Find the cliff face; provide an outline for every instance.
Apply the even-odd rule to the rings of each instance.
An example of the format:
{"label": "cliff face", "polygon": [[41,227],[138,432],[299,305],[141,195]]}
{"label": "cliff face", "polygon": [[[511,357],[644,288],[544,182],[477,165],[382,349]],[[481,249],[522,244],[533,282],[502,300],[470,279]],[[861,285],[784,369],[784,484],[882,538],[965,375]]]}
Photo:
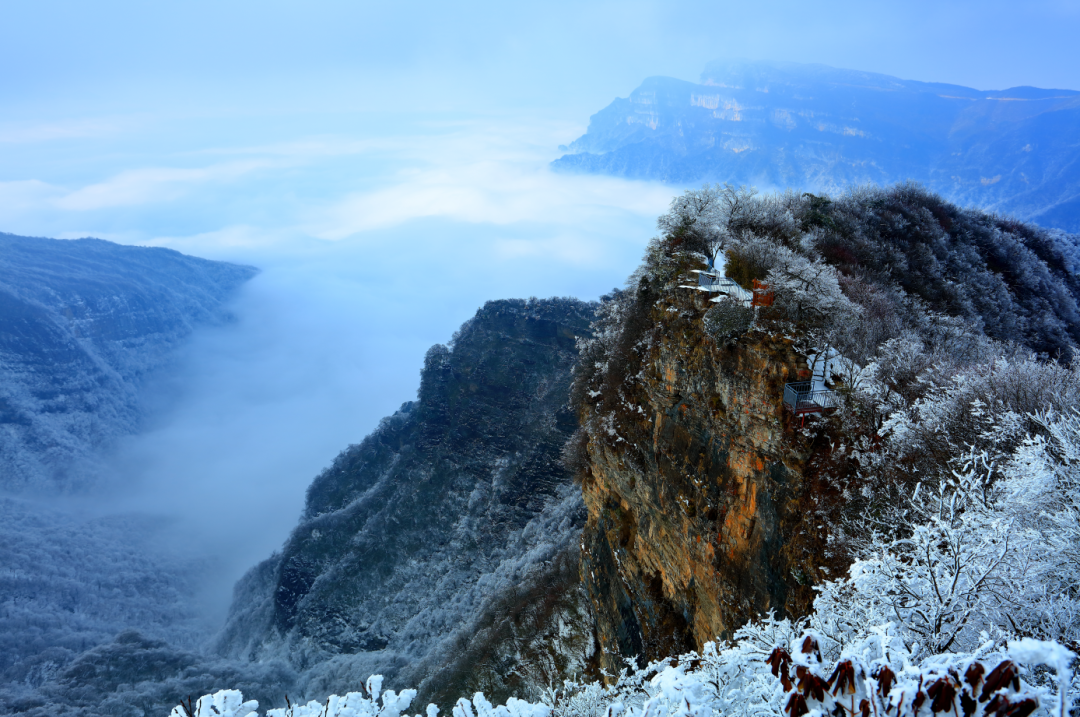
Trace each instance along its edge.
{"label": "cliff face", "polygon": [[574,300],[490,302],[456,334],[451,347],[434,346],[426,358],[418,401],[406,404],[360,444],[349,447],[309,488],[304,516],[281,552],[253,570],[238,586],[231,615],[219,645],[223,654],[248,659],[282,658],[301,671],[303,687],[313,698],[353,689],[371,674],[384,674],[388,687],[420,687],[417,705],[429,700],[444,702],[481,689],[496,698],[532,694],[563,675],[582,672],[593,648],[588,603],[577,577],[575,554],[584,514],[580,494],[559,459],[560,450],[577,423],[566,402],[577,337],[587,333],[594,307]]}
{"label": "cliff face", "polygon": [[698,83],[663,77],[649,77],[626,98],[618,98],[591,117],[587,133],[569,145],[571,152],[552,163],[558,169],[658,180],[689,186],[708,180],[833,193],[846,187],[914,180],[924,184],[959,204],[977,206],[1071,232],[1080,231],[1080,205],[1077,139],[1080,92],[1022,87],[999,91],[982,91],[954,85],[918,82],[869,73],[792,63],[732,61],[709,64]]}
{"label": "cliff face", "polygon": [[166,362],[169,355],[198,325],[223,319],[222,302],[257,271],[253,268],[189,257],[167,249],[124,246],[93,239],[65,241],[0,234],[0,490],[50,492],[86,487],[93,479],[93,452],[113,439],[136,431],[141,415],[139,400],[140,379]]}
{"label": "cliff face", "polygon": [[603,667],[617,675],[625,656],[653,659],[700,648],[706,641],[727,637],[750,618],[775,610],[778,616],[804,614],[813,600],[810,584],[825,575],[821,570],[829,561],[818,514],[819,502],[829,504],[829,488],[814,477],[827,421],[800,433],[782,407],[783,383],[807,376],[807,364],[786,339],[753,332],[727,347],[719,347],[700,330],[703,311],[689,291],[665,293],[650,310],[651,336],[638,343],[647,347],[633,380],[621,381],[623,416],[609,416],[599,389],[583,404],[583,423],[590,426],[582,489],[589,514],[582,540],[581,574],[595,610]]}

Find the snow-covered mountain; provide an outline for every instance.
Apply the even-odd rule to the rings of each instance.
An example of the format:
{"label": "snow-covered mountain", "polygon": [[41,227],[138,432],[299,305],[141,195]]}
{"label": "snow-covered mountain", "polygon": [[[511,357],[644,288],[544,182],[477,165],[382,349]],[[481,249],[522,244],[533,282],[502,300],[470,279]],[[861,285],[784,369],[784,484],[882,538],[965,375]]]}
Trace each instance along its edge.
{"label": "snow-covered mountain", "polygon": [[[93,501],[107,485],[100,456],[116,438],[136,432],[145,413],[141,394],[155,373],[167,370],[171,357],[197,326],[229,320],[224,301],[256,272],[254,268],[194,258],[164,249],[123,246],[95,239],[65,241],[0,234],[0,494],[0,568],[0,713],[79,714],[100,703],[103,684],[93,673],[103,656],[119,656],[148,669],[164,660],[190,666],[194,658],[182,650],[200,645],[210,631],[196,600],[203,561],[161,550],[154,542],[171,526],[147,516],[79,514],[56,503],[62,493]],[[137,672],[109,669],[137,683]]]}
{"label": "snow-covered mountain", "polygon": [[959,204],[976,206],[1075,233],[1080,226],[1080,91],[1023,87],[991,92],[947,84],[910,81],[878,74],[802,64],[740,61],[710,63],[697,83],[665,77],[649,77],[626,98],[618,98],[591,118],[587,133],[569,145],[570,152],[553,163],[557,169],[610,174],[683,184],[710,181],[831,193],[851,185],[915,180]]}
{"label": "snow-covered mountain", "polygon": [[443,702],[479,688],[496,695],[533,694],[567,674],[581,674],[593,649],[591,618],[578,578],[577,539],[585,516],[581,493],[560,461],[560,450],[577,423],[566,404],[578,337],[587,334],[594,306],[572,299],[491,301],[460,329],[449,346],[436,345],[427,354],[417,401],[406,404],[359,444],[349,447],[309,487],[304,515],[283,550],[252,570],[237,586],[230,618],[219,643],[222,654],[245,660],[283,659],[301,673],[303,693],[316,697],[362,684],[370,674],[384,674],[388,687],[418,685],[422,698]]}
{"label": "snow-covered mountain", "polygon": [[[281,551],[254,568],[238,583],[229,617],[213,654],[200,653],[190,639],[189,592],[198,582],[197,567],[142,562],[115,539],[127,535],[113,523],[74,524],[53,518],[75,540],[87,538],[102,551],[84,562],[110,576],[101,584],[87,584],[85,571],[59,553],[67,536],[52,541],[34,526],[26,537],[0,536],[19,550],[22,577],[37,577],[28,565],[36,555],[51,567],[34,583],[22,578],[30,608],[0,610],[0,627],[12,626],[12,649],[33,643],[33,630],[48,637],[7,661],[0,690],[0,713],[39,717],[67,715],[163,714],[180,699],[235,685],[267,706],[352,688],[374,671],[385,675],[387,687],[419,685],[422,698],[445,703],[478,689],[494,695],[538,695],[550,683],[595,669],[595,643],[589,604],[578,575],[578,539],[585,516],[581,493],[561,459],[562,446],[578,424],[567,403],[578,337],[587,336],[596,306],[571,299],[489,301],[449,342],[428,351],[418,395],[358,444],[348,447],[310,486],[302,519]],[[160,612],[142,615],[138,631],[124,631],[108,643],[100,621],[62,616],[63,609],[106,613],[111,593],[126,614],[142,606],[138,594],[156,601]],[[0,504],[26,526],[37,517],[20,514],[25,504]]]}
{"label": "snow-covered mountain", "polygon": [[0,491],[43,493],[77,490],[95,483],[95,453],[118,437],[135,432],[141,419],[140,381],[169,360],[170,354],[198,325],[226,320],[222,302],[257,270],[253,268],[189,257],[167,249],[124,246],[96,239],[65,241],[0,234]]}

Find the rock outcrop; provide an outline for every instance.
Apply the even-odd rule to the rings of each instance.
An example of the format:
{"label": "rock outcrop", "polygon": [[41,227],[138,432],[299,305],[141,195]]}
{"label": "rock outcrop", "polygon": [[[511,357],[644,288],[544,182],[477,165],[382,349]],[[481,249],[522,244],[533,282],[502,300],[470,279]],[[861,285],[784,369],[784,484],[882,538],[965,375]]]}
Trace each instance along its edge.
{"label": "rock outcrop", "polygon": [[582,538],[581,574],[596,613],[602,667],[616,675],[625,657],[655,659],[700,648],[706,641],[727,637],[749,619],[774,611],[779,616],[805,614],[813,599],[811,584],[824,576],[836,558],[829,556],[819,510],[836,503],[833,487],[816,478],[829,422],[812,420],[813,429],[799,430],[782,406],[783,384],[809,375],[805,359],[792,348],[791,340],[754,331],[728,346],[717,345],[700,329],[704,306],[686,289],[643,298],[650,307],[644,320],[651,328],[636,341],[640,355],[628,361],[631,380],[620,379],[617,399],[598,383],[581,404],[586,457],[580,474],[589,517]]}

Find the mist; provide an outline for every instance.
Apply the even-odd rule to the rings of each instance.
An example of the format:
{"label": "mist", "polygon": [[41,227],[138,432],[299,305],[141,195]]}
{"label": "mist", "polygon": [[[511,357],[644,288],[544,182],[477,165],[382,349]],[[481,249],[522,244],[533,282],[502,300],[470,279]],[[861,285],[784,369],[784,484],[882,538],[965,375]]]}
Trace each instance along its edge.
{"label": "mist", "polygon": [[[567,295],[591,300],[621,284],[636,265],[673,190],[651,183],[553,174],[547,167],[553,151],[511,142],[523,131],[517,122],[503,130],[490,123],[412,137],[394,147],[376,143],[386,173],[316,210],[302,204],[282,213],[274,230],[241,225],[187,237],[159,237],[149,242],[197,255],[255,265],[261,270],[230,303],[231,322],[198,330],[170,367],[149,381],[149,419],[144,431],[123,441],[109,457],[111,487],[95,498],[99,510],[155,516],[170,527],[162,535],[168,549],[210,561],[202,574],[204,603],[216,621],[224,617],[233,584],[246,570],[279,548],[298,519],[307,485],[347,445],[359,442],[379,421],[416,396],[424,354],[431,345],[449,341],[455,329],[489,299]],[[316,175],[340,158],[332,156],[273,171]],[[107,180],[86,195],[106,198],[127,180]],[[282,180],[271,175],[244,179],[270,187]],[[202,187],[184,188],[197,197]]]}
{"label": "mist", "polygon": [[299,516],[307,484],[347,445],[358,442],[401,403],[415,397],[423,356],[491,298],[568,295],[590,300],[624,283],[677,187],[607,178],[553,174],[547,166],[587,126],[588,116],[654,74],[695,80],[708,61],[721,56],[823,63],[909,78],[997,89],[1018,85],[1080,87],[1073,40],[1080,23],[1076,2],[908,4],[890,7],[853,3],[619,2],[529,5],[397,3],[190,3],[165,8],[120,0],[85,5],[53,0],[7,8],[0,34],[5,80],[0,87],[0,231],[61,238],[91,236],[252,265],[262,270],[231,302],[232,321],[198,330],[168,369],[149,379],[146,429],[110,450],[111,482],[75,508],[95,513],[152,515],[162,526],[160,547],[211,560],[204,576],[206,608],[219,619],[238,576],[281,545]]}

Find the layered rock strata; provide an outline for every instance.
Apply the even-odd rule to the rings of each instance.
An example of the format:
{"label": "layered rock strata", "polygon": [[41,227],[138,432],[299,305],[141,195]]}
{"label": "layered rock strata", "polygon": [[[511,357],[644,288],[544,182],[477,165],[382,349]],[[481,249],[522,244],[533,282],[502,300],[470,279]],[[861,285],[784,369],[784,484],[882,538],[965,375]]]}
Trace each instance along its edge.
{"label": "layered rock strata", "polygon": [[608,416],[598,389],[582,405],[583,424],[590,425],[582,484],[589,517],[582,538],[581,573],[595,610],[603,668],[616,675],[626,657],[659,658],[701,648],[706,641],[728,637],[747,620],[774,611],[778,616],[805,614],[813,597],[810,583],[826,575],[831,561],[819,512],[833,497],[813,466],[821,456],[825,422],[800,432],[782,406],[783,385],[806,375],[808,365],[787,339],[757,332],[720,347],[701,331],[702,308],[690,293],[667,292],[650,312],[654,326],[637,374],[623,383],[621,417]]}

